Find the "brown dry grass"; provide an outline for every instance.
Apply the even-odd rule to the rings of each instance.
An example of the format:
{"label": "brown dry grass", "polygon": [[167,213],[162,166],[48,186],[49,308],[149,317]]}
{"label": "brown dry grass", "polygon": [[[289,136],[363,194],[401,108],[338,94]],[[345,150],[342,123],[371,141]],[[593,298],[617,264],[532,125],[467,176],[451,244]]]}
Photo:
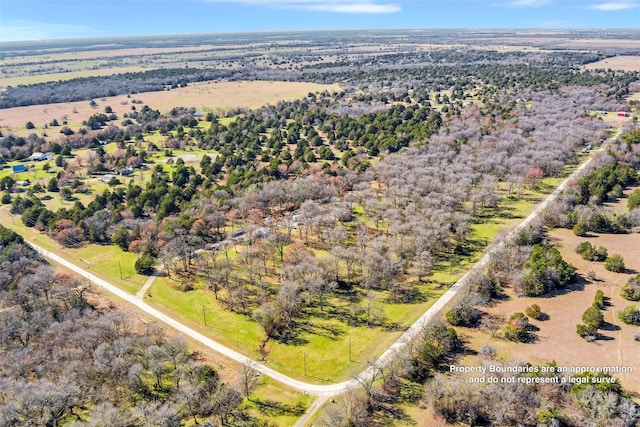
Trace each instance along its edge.
{"label": "brown dry grass", "polygon": [[95,50],[76,52],[57,52],[57,49],[52,49],[48,51],[42,51],[40,55],[35,56],[31,55],[11,57],[3,60],[4,64],[9,65],[30,64],[40,59],[44,61],[62,61],[71,60],[75,61],[82,60],[113,58],[132,56],[136,57],[146,55],[152,55],[191,52],[206,51],[217,47],[213,45],[200,45],[202,46],[180,47],[152,48],[148,47],[141,48],[113,49],[106,48],[102,50]]}
{"label": "brown dry grass", "polygon": [[[588,270],[595,273],[595,281],[582,280],[568,289],[552,297],[534,298],[519,298],[508,292],[510,298],[484,310],[491,314],[508,318],[513,312],[524,312],[525,308],[535,303],[549,316],[548,320],[541,321],[531,320],[532,324],[539,329],[535,334],[535,342],[523,344],[517,344],[490,337],[488,333],[475,329],[461,328],[470,348],[478,350],[483,343],[488,342],[497,348],[499,358],[504,360],[543,363],[554,360],[561,366],[631,366],[635,372],[628,374],[613,374],[621,380],[627,390],[640,394],[640,344],[633,340],[632,334],[638,327],[625,324],[618,320],[617,313],[631,303],[620,297],[619,291],[631,275],[606,271],[603,264],[584,260],[574,250],[581,241],[589,240],[593,245],[607,247],[609,255],[619,253],[624,257],[627,268],[633,271],[640,271],[640,233],[621,235],[596,235],[587,238],[575,236],[571,230],[559,229],[549,233],[553,244],[557,246],[565,260],[576,266],[580,275],[586,277]],[[577,335],[576,328],[584,312],[593,302],[597,289],[602,289],[609,303],[604,312],[607,329],[599,331],[604,338],[590,343]],[[466,365],[477,365],[477,356],[467,356],[460,363]],[[626,206],[625,198],[614,207]]]}
{"label": "brown dry grass", "polygon": [[619,48],[636,50],[638,45],[638,40],[632,39],[590,39],[569,39],[563,40],[556,46],[562,48],[587,49],[591,50],[595,49],[610,48]]}
{"label": "brown dry grass", "polygon": [[590,70],[601,69],[608,69],[628,71],[640,71],[640,56],[632,56],[619,56],[603,59],[603,60],[587,64],[583,68]]}
{"label": "brown dry grass", "polygon": [[[129,98],[125,95],[96,99],[97,107],[91,107],[88,101],[20,107],[0,110],[0,128],[8,130],[19,135],[27,135],[34,132],[41,134],[44,130],[44,126],[55,118],[61,124],[66,119],[72,128],[79,128],[82,121],[94,114],[103,112],[106,106],[110,106],[120,119],[134,105],[137,109],[141,108],[141,104],[132,104],[133,99],[138,100],[152,108],[165,113],[178,106],[195,108],[204,111],[225,111],[235,108],[255,108],[282,100],[290,100],[300,98],[311,92],[341,90],[338,85],[324,85],[312,83],[294,82],[253,81],[251,82],[210,82],[196,83],[188,86],[167,91],[139,93]],[[49,136],[56,138],[60,128],[51,128],[46,130]],[[32,121],[37,128],[29,131],[23,128],[27,121]]]}
{"label": "brown dry grass", "polygon": [[128,73],[145,71],[145,68],[138,66],[125,66],[121,67],[109,67],[97,69],[80,69],[73,71],[55,73],[28,75],[24,75],[13,77],[0,78],[0,92],[10,86],[14,86],[35,84],[54,81],[64,81],[79,78],[92,77],[109,76],[121,73]]}

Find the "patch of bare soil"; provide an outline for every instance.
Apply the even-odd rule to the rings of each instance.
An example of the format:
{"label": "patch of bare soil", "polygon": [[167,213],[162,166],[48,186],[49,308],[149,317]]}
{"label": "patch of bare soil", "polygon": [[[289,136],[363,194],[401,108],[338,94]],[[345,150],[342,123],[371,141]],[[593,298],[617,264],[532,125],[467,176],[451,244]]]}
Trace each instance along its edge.
{"label": "patch of bare soil", "polygon": [[[631,367],[634,372],[612,374],[621,381],[627,390],[640,393],[640,343],[633,340],[632,334],[639,327],[624,324],[617,317],[617,313],[631,303],[620,297],[619,292],[632,273],[640,271],[640,234],[610,235],[594,235],[588,238],[575,236],[571,230],[561,229],[550,232],[550,239],[561,252],[564,259],[577,267],[581,278],[569,288],[548,297],[536,298],[519,298],[510,293],[508,300],[498,302],[485,310],[492,315],[507,318],[514,312],[524,312],[527,306],[538,303],[547,320],[538,321],[530,319],[535,330],[533,342],[517,344],[490,337],[489,333],[473,329],[464,329],[463,334],[468,340],[468,346],[477,351],[483,343],[488,342],[497,348],[500,359],[537,363],[543,363],[554,360],[561,366],[611,366]],[[598,289],[602,289],[607,299],[607,306],[604,311],[605,327],[601,330],[599,340],[589,343],[576,334],[576,325],[582,322],[582,313],[593,304],[595,294]],[[584,260],[574,251],[578,244],[586,240],[597,246],[607,247],[609,255],[622,254],[629,273],[615,273],[605,270],[603,263]],[[462,364],[476,364],[475,356],[464,359]],[[589,271],[595,273],[595,279],[591,281],[586,279]]]}

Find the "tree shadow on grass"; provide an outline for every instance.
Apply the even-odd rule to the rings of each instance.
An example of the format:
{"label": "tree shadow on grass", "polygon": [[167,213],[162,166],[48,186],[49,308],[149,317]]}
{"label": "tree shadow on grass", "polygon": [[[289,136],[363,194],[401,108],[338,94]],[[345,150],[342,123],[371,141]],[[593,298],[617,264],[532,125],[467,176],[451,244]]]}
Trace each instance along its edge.
{"label": "tree shadow on grass", "polygon": [[316,325],[309,323],[300,326],[301,331],[307,332],[307,333],[327,338],[331,340],[336,340],[340,336],[344,334],[344,330],[336,326],[326,325]]}
{"label": "tree shadow on grass", "polygon": [[299,346],[303,346],[309,343],[307,339],[300,337],[302,330],[297,326],[287,328],[287,329],[281,332],[278,336],[274,337],[274,340],[286,345]]}
{"label": "tree shadow on grass", "polygon": [[394,295],[390,295],[386,298],[386,302],[392,304],[417,304],[426,302],[429,298],[431,296],[429,291],[422,291],[415,287],[406,287],[395,292]]}
{"label": "tree shadow on grass", "polygon": [[255,398],[251,400],[259,409],[261,413],[270,416],[281,416],[285,415],[300,416],[305,412],[306,408],[304,404],[299,402],[299,403],[293,405],[269,399],[264,400]]}
{"label": "tree shadow on grass", "polygon": [[385,330],[388,331],[403,331],[409,328],[406,324],[404,324],[396,322],[382,322],[380,326]]}

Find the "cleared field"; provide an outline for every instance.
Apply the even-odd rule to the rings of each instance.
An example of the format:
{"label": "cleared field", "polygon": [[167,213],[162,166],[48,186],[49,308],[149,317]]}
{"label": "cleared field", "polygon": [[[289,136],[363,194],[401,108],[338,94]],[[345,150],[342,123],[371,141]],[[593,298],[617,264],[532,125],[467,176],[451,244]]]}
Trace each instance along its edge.
{"label": "cleared field", "polygon": [[137,95],[143,102],[163,112],[167,112],[177,105],[194,107],[200,110],[208,111],[225,110],[242,107],[257,108],[269,103],[273,103],[282,100],[296,99],[304,96],[311,92],[318,92],[326,90],[331,92],[341,90],[338,85],[326,85],[310,83],[266,81],[254,81],[252,82],[208,82],[166,92],[151,92]]}
{"label": "cleared field", "polygon": [[27,85],[53,81],[69,80],[77,78],[99,76],[108,76],[121,73],[126,73],[144,71],[144,67],[133,66],[128,67],[112,67],[95,70],[82,70],[56,73],[40,74],[25,76],[9,77],[0,79],[0,91],[9,86]]}
{"label": "cleared field", "polygon": [[599,61],[588,64],[582,67],[585,69],[591,70],[600,69],[610,69],[628,71],[640,71],[640,56],[628,56],[617,56],[609,58]]}
{"label": "cleared field", "polygon": [[210,50],[216,47],[213,45],[201,45],[203,46],[179,47],[165,47],[153,48],[149,47],[139,48],[112,49],[106,48],[103,50],[93,50],[77,52],[59,52],[55,49],[45,50],[38,55],[18,55],[3,60],[4,64],[11,65],[30,64],[37,60],[50,62],[53,61],[72,61],[111,58],[118,58],[130,56],[154,55],[163,54],[193,52]]}
{"label": "cleared field", "polygon": [[[574,250],[580,242],[587,240],[593,245],[606,247],[609,254],[621,254],[629,271],[640,271],[640,234],[601,234],[584,237],[575,236],[571,230],[559,229],[549,233],[552,242],[560,251],[564,259],[577,267],[580,275],[585,278],[590,270],[595,273],[595,281],[580,279],[569,288],[552,296],[535,298],[518,298],[508,289],[507,299],[483,310],[495,316],[508,318],[513,312],[524,312],[525,308],[535,303],[539,305],[549,319],[540,321],[530,319],[532,325],[539,329],[534,332],[535,339],[528,343],[515,343],[491,337],[489,333],[476,329],[460,328],[469,348],[478,350],[483,343],[487,342],[496,347],[499,359],[543,364],[554,359],[561,366],[610,366],[633,367],[633,373],[613,375],[621,380],[625,388],[636,393],[640,393],[640,358],[639,345],[631,336],[638,326],[626,325],[617,318],[617,313],[632,302],[624,300],[618,293],[631,275],[606,271],[603,263],[583,260]],[[599,331],[601,338],[591,344],[576,334],[576,328],[585,310],[590,307],[598,289],[602,289],[609,303],[604,311],[605,327]],[[472,366],[478,363],[477,356],[465,356],[459,364]],[[626,199],[608,205],[614,208],[626,208]]]}
{"label": "cleared field", "polygon": [[[0,128],[5,128],[17,134],[43,133],[44,126],[55,118],[61,123],[66,120],[71,128],[80,126],[81,122],[94,114],[104,112],[105,107],[110,106],[115,114],[120,118],[134,106],[139,109],[142,103],[165,114],[175,107],[193,107],[202,111],[215,111],[222,112],[235,108],[257,108],[270,103],[301,98],[310,92],[339,91],[340,87],[335,84],[331,85],[297,82],[254,81],[250,82],[210,82],[196,83],[186,87],[166,91],[141,93],[129,97],[125,95],[95,99],[97,106],[92,107],[88,101],[20,107],[0,110]],[[37,128],[29,131],[24,128],[27,121],[31,121]],[[52,136],[57,135],[58,128],[50,128],[45,131]],[[136,99],[136,104],[131,103]]]}

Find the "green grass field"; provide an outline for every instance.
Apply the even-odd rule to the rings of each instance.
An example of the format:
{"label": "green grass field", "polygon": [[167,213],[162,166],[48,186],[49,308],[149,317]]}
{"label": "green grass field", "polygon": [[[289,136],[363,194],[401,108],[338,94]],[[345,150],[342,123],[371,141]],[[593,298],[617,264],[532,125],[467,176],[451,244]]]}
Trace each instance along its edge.
{"label": "green grass field", "polygon": [[134,264],[137,258],[136,254],[122,251],[118,246],[112,245],[101,246],[97,245],[86,245],[80,248],[64,248],[47,235],[35,229],[24,226],[18,215],[11,215],[9,211],[9,205],[0,209],[0,223],[4,226],[12,229],[27,239],[64,258],[97,276],[114,284],[131,294],[135,294],[144,284],[147,278],[135,272]]}
{"label": "green grass field", "polygon": [[267,377],[261,376],[257,386],[253,391],[249,399],[245,399],[244,405],[249,409],[249,413],[260,418],[266,418],[271,422],[278,426],[284,427],[293,426],[297,420],[309,406],[313,400],[311,396],[285,388],[282,385]]}

